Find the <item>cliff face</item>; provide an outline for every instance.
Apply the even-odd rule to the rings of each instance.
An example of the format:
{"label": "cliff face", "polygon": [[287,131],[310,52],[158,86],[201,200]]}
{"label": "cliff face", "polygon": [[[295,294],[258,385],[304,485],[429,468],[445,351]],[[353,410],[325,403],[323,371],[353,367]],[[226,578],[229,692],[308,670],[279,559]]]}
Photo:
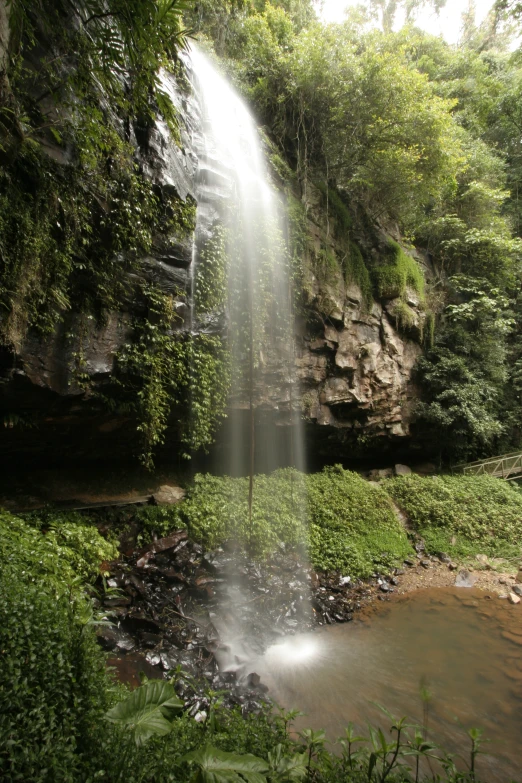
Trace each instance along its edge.
{"label": "cliff face", "polygon": [[[347,282],[340,262],[346,249],[333,220],[325,214],[318,192],[310,188],[306,228],[307,238],[304,262],[306,292],[296,326],[296,370],[300,385],[298,400],[289,390],[288,379],[283,378],[276,358],[266,366],[257,399],[264,412],[280,425],[290,424],[289,409],[299,407],[320,453],[329,458],[348,459],[375,438],[378,449],[408,442],[416,393],[411,372],[421,351],[418,340],[423,327],[417,295],[408,291],[406,299],[412,315],[406,336],[397,330],[397,299],[368,303],[356,282]],[[136,423],[128,414],[108,411],[98,394],[113,382],[114,356],[129,338],[134,302],[126,301],[118,312],[111,312],[101,328],[92,320],[69,313],[46,340],[30,333],[16,357],[5,351],[0,356],[0,410],[5,424],[0,442],[0,458],[4,463],[18,460],[39,462],[102,458],[125,459],[135,447]],[[144,172],[158,188],[184,199],[193,198],[198,205],[197,242],[201,244],[210,236],[227,188],[226,172],[207,153],[201,135],[201,116],[196,96],[178,88],[174,77],[165,77],[164,85],[178,110],[182,144],[175,144],[165,123],[159,122],[136,142],[136,156]],[[203,323],[190,324],[190,268],[193,254],[192,241],[174,236],[160,236],[155,240],[153,253],[141,261],[139,275],[175,296],[175,309],[179,317],[176,329],[221,330],[224,325],[223,314],[208,315]],[[378,257],[386,237],[380,228],[356,230],[357,240],[367,256]],[[317,259],[325,251],[339,263],[331,265],[327,278],[316,273]],[[173,422],[166,439],[170,455],[174,451],[178,427]],[[246,408],[246,401],[236,389],[232,405]],[[76,360],[82,354],[82,378],[78,377]]]}

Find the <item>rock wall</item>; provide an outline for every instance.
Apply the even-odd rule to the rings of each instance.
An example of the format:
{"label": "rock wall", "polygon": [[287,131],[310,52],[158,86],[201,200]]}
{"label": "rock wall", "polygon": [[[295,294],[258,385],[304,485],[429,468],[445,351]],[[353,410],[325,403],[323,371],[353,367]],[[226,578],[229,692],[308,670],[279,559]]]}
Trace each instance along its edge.
{"label": "rock wall", "polygon": [[[276,360],[267,363],[257,398],[266,416],[272,414],[277,425],[288,425],[292,419],[287,413],[297,406],[305,417],[311,439],[321,443],[318,449],[326,458],[347,459],[369,440],[393,448],[396,443],[408,443],[416,392],[411,373],[421,349],[417,340],[423,322],[415,295],[411,291],[407,300],[416,316],[408,335],[399,334],[394,313],[395,301],[377,302],[367,308],[357,284],[346,284],[340,264],[326,282],[314,274],[314,257],[325,247],[339,260],[345,249],[312,189],[314,201],[308,210],[307,293],[302,315],[296,321],[296,370],[301,389],[297,395],[291,389],[291,379],[284,377]],[[0,417],[4,423],[0,445],[0,459],[4,464],[92,459],[128,459],[135,446],[136,426],[131,416],[108,411],[96,393],[111,383],[115,353],[128,340],[133,302],[124,302],[119,312],[110,313],[103,328],[69,313],[51,336],[44,340],[29,334],[17,356],[0,351]],[[173,77],[165,75],[163,82],[180,115],[181,145],[175,144],[165,123],[159,122],[142,137],[136,132],[136,155],[145,173],[160,188],[175,192],[181,199],[194,198],[198,205],[197,241],[207,238],[219,213],[218,203],[227,193],[227,174],[205,149],[201,134],[201,116],[196,96],[179,87]],[[189,328],[190,267],[193,253],[192,242],[169,236],[156,238],[154,254],[142,260],[140,275],[176,296],[176,308],[184,323],[176,328]],[[377,255],[385,236],[380,228],[360,229],[358,238],[367,255]],[[223,329],[222,313],[191,328]],[[167,435],[167,451],[172,456],[178,432],[174,422]],[[82,371],[89,379],[87,386],[79,381],[75,360],[81,351],[83,359]],[[232,400],[236,407],[247,407],[238,390]]]}

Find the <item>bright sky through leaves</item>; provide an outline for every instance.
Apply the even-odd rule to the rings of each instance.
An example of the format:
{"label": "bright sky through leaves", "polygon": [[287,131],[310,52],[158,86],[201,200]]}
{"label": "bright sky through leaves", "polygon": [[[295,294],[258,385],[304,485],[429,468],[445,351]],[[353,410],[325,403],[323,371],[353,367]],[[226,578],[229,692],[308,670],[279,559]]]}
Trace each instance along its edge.
{"label": "bright sky through leaves", "polygon": [[[423,29],[437,35],[441,33],[448,42],[455,43],[459,40],[461,28],[461,15],[469,7],[469,0],[448,0],[445,8],[441,11],[439,16],[431,9],[424,9],[417,18],[416,24]],[[324,0],[322,17],[325,21],[332,22],[343,21],[345,8],[359,4],[361,0]],[[493,5],[493,0],[475,0],[476,12],[476,19],[478,23],[482,22]]]}

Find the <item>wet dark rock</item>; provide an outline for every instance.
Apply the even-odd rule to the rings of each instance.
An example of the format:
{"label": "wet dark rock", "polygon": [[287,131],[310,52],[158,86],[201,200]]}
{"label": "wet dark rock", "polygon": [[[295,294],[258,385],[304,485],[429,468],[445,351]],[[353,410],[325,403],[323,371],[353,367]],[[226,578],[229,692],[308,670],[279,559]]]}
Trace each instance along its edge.
{"label": "wet dark rock", "polygon": [[396,577],[392,577],[390,580],[390,583],[395,586],[399,585],[399,581]]}
{"label": "wet dark rock", "polygon": [[380,588],[381,592],[386,593],[390,592],[390,587],[387,583],[383,582],[383,583],[379,585],[379,590]]}
{"label": "wet dark rock", "polygon": [[438,558],[441,562],[449,565],[452,562],[450,557],[447,554],[443,553],[438,553]]}
{"label": "wet dark rock", "polygon": [[132,598],[125,596],[105,596],[103,602],[105,607],[111,608],[114,607],[124,607],[129,606],[132,602]]}
{"label": "wet dark rock", "polygon": [[512,586],[512,592],[516,594],[517,596],[521,596],[522,598],[522,585],[518,584],[516,584]]}
{"label": "wet dark rock", "polygon": [[188,534],[186,530],[180,530],[163,539],[159,539],[146,547],[139,552],[137,562],[136,564],[138,568],[143,568],[156,553],[163,552],[173,549],[178,546],[180,542],[188,539]]}
{"label": "wet dark rock", "polygon": [[406,559],[403,561],[406,566],[411,567],[415,566],[415,562],[410,559]]}
{"label": "wet dark rock", "polygon": [[118,650],[122,652],[127,652],[135,649],[136,643],[130,635],[115,627],[102,627],[97,630],[98,641],[105,650]]}
{"label": "wet dark rock", "polygon": [[147,648],[153,648],[159,645],[162,641],[162,636],[158,634],[154,634],[149,632],[144,631],[139,634],[139,640],[142,645]]}

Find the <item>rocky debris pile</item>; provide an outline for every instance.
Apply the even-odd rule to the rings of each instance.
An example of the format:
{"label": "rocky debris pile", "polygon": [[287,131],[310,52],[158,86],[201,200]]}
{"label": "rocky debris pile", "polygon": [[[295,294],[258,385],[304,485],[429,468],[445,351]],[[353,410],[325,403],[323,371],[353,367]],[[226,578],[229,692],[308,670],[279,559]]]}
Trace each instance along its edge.
{"label": "rocky debris pile", "polygon": [[110,564],[110,575],[100,587],[99,608],[107,613],[113,625],[98,628],[99,643],[113,655],[113,662],[126,657],[137,673],[141,662],[148,676],[168,677],[175,671],[184,671],[187,692],[191,693],[187,708],[205,712],[204,689],[194,689],[194,681],[205,683],[214,690],[225,690],[228,704],[241,704],[246,711],[256,710],[267,689],[248,665],[249,659],[255,659],[279,638],[310,630],[318,625],[352,621],[355,613],[378,595],[384,601],[393,592],[403,571],[399,569],[388,575],[376,573],[365,582],[337,573],[317,573],[310,569],[303,554],[287,551],[284,546],[266,563],[254,562],[231,545],[207,553],[182,529]]}

